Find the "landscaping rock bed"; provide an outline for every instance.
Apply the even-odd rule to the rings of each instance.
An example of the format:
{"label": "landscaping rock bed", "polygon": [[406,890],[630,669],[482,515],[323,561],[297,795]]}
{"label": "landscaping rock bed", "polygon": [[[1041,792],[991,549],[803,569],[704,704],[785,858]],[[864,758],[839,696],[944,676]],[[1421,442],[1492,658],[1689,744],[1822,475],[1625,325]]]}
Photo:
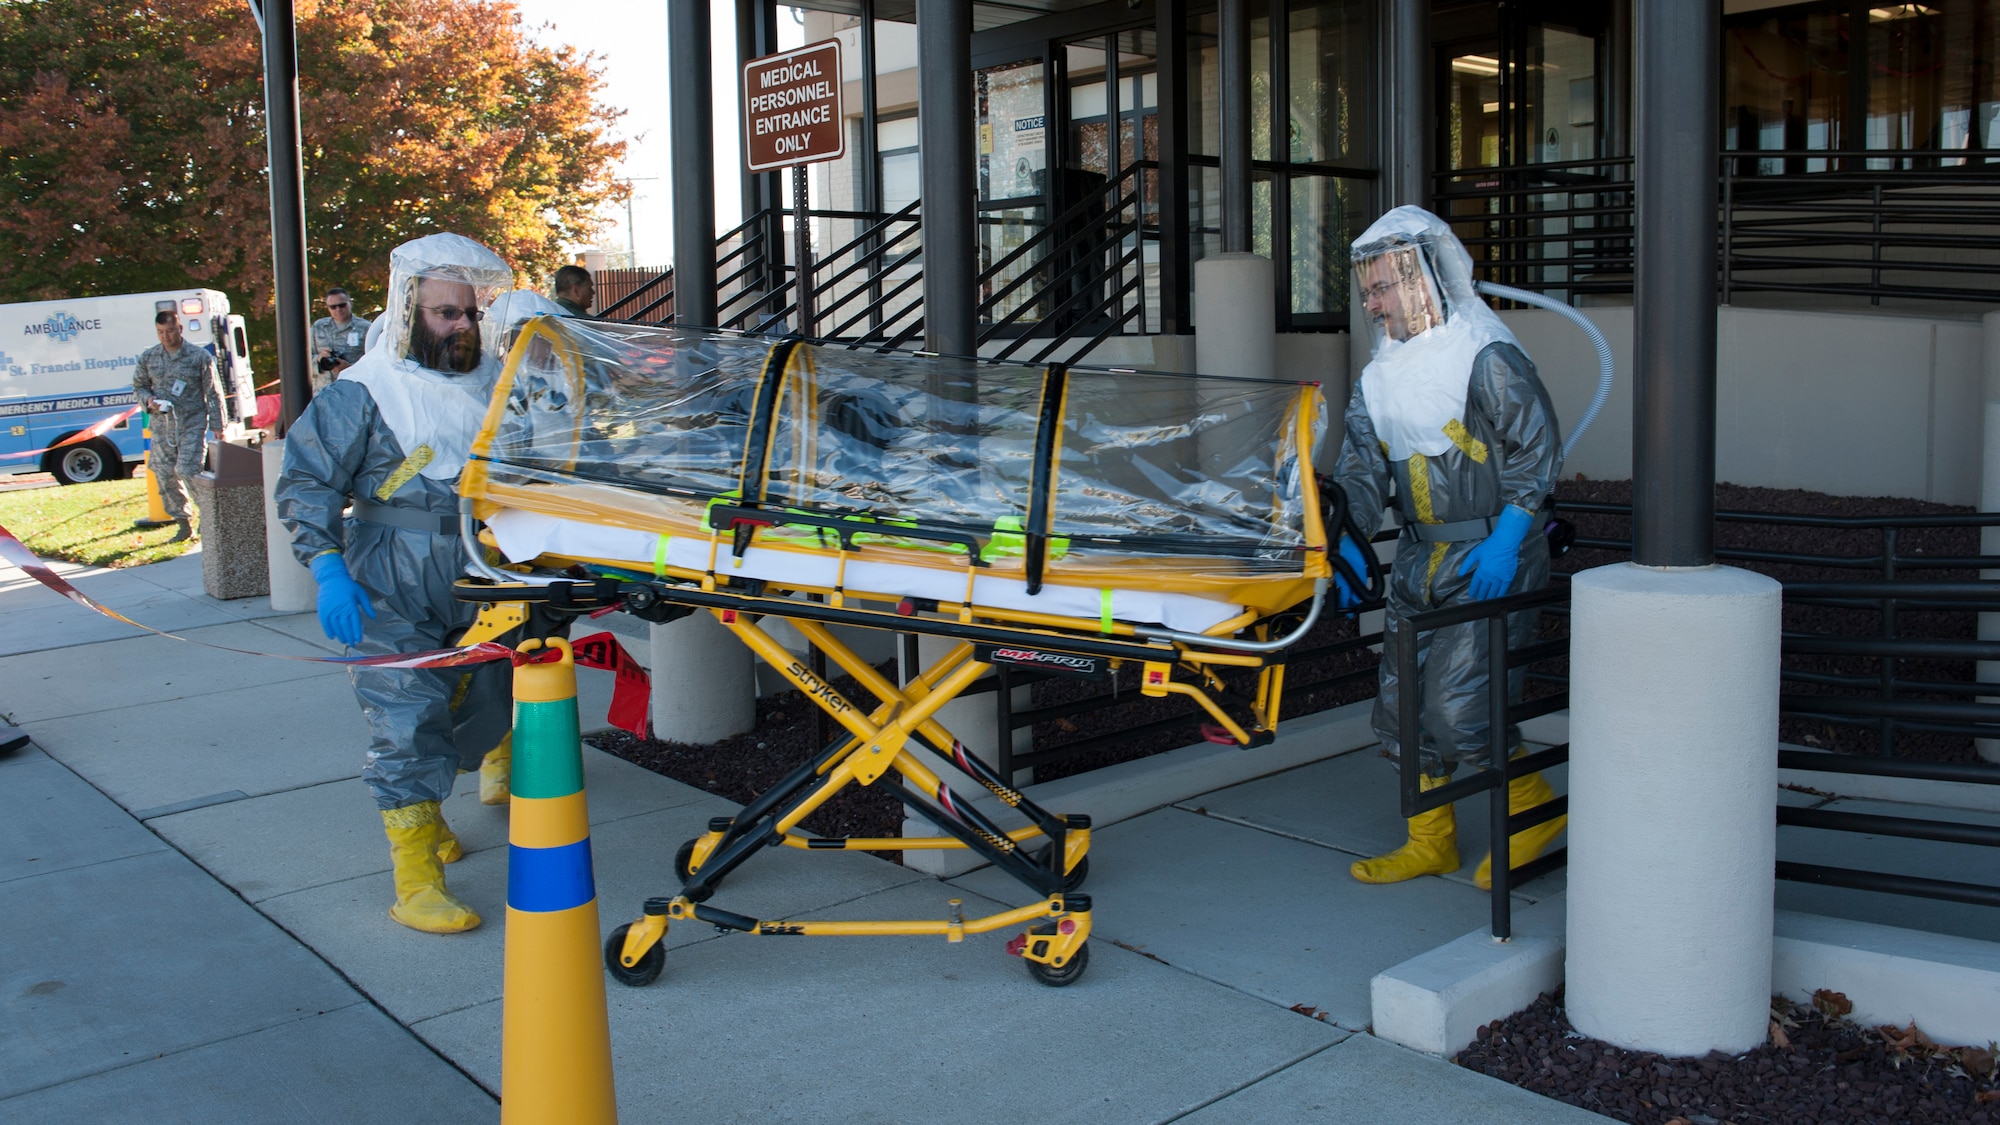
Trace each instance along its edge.
{"label": "landscaping rock bed", "polygon": [[1838,994],[1821,992],[1810,1006],[1774,998],[1771,1041],[1741,1056],[1713,1053],[1700,1059],[1676,1059],[1621,1049],[1577,1034],[1566,1018],[1560,994],[1544,994],[1528,1009],[1479,1029],[1477,1040],[1455,1056],[1458,1064],[1566,1103],[1638,1125],[2000,1125],[2000,1094],[1991,1047],[1950,1049],[1932,1046],[1915,1028],[1865,1028],[1841,1017],[1852,1007]]}

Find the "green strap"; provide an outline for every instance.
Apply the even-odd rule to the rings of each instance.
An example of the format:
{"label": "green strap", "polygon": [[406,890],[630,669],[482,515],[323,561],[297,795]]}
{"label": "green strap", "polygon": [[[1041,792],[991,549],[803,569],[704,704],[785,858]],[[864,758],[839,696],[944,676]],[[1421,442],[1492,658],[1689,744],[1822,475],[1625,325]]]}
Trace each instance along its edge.
{"label": "green strap", "polygon": [[671,536],[660,534],[657,539],[653,570],[655,577],[664,577],[667,565],[667,554]]}
{"label": "green strap", "polygon": [[1113,606],[1113,590],[1109,588],[1100,588],[1100,619],[1101,631],[1107,635],[1113,633],[1114,629]]}

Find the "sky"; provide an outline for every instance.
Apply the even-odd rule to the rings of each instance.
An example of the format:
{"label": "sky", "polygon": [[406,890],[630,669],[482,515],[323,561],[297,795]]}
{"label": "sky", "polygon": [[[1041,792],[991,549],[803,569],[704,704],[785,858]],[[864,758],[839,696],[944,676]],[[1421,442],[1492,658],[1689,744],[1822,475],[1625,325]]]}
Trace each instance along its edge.
{"label": "sky", "polygon": [[[568,44],[593,55],[605,81],[602,100],[627,111],[614,130],[616,136],[627,141],[627,152],[617,174],[633,187],[629,224],[625,205],[610,209],[601,242],[613,248],[634,248],[640,266],[664,266],[670,263],[672,214],[670,185],[667,4],[676,0],[514,0],[529,33],[544,44]],[[716,211],[720,229],[729,229],[741,221],[737,169],[740,154],[733,0],[710,0],[715,113]],[[789,47],[803,42],[802,30],[780,9],[780,46]]]}

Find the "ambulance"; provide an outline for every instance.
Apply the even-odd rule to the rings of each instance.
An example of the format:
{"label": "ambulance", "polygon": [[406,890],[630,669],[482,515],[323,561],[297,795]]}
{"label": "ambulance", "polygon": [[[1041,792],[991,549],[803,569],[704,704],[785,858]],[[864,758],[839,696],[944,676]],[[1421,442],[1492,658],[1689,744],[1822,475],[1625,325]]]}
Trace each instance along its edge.
{"label": "ambulance", "polygon": [[73,440],[133,405],[131,382],[140,352],[156,344],[155,315],[171,311],[181,323],[185,346],[201,347],[216,357],[217,395],[223,406],[224,437],[241,435],[255,413],[255,383],[242,316],[231,314],[227,295],[208,288],[0,305],[0,474],[49,472],[65,485],[124,477],[145,452],[143,413],[122,419],[97,435]]}

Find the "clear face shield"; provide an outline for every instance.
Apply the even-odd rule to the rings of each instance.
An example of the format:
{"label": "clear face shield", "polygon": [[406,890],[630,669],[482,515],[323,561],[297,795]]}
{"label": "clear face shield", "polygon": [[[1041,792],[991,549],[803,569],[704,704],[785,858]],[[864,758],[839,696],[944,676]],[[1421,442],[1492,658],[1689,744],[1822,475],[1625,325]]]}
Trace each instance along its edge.
{"label": "clear face shield", "polygon": [[1379,355],[1385,347],[1404,342],[1447,322],[1450,310],[1428,254],[1420,242],[1398,240],[1354,252],[1354,306],[1351,324],[1368,326],[1371,336],[1371,354]]}
{"label": "clear face shield", "polygon": [[398,297],[402,313],[400,322],[405,328],[398,354],[422,367],[445,374],[462,374],[477,370],[485,354],[481,321],[500,290],[490,285],[480,285],[449,273],[426,273],[404,279]]}
{"label": "clear face shield", "polygon": [[422,368],[448,375],[472,373],[493,355],[482,324],[495,299],[512,288],[512,270],[488,248],[456,234],[438,234],[403,244],[392,255],[384,340],[395,358],[410,360]]}

